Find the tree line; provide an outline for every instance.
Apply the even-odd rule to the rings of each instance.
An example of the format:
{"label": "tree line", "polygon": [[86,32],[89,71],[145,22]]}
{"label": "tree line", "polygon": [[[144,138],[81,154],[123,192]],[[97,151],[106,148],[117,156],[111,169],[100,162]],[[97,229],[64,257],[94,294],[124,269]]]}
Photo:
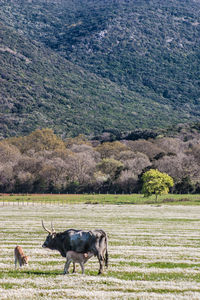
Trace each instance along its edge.
{"label": "tree line", "polygon": [[94,139],[88,139],[84,135],[80,135],[74,138],[67,138],[63,139],[55,135],[51,129],[38,129],[28,135],[0,140],[0,193],[86,193],[90,192],[101,193],[141,193],[143,182],[142,177],[145,172],[151,169],[156,169],[167,174],[173,178],[174,184],[170,191],[173,193],[200,193],[200,135],[197,130],[190,132],[184,132],[184,128],[178,135],[172,137],[159,135],[153,138],[132,140],[127,140],[101,141]]}

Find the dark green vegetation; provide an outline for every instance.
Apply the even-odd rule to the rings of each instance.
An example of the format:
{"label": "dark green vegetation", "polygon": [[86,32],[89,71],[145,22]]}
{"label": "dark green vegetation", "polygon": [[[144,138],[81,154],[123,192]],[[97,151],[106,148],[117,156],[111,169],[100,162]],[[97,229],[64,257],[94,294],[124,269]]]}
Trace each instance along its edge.
{"label": "dark green vegetation", "polygon": [[136,128],[148,128],[165,127],[171,124],[194,121],[199,118],[200,56],[199,48],[200,26],[200,1],[175,0],[173,1],[155,0],[126,1],[86,0],[37,1],[1,0],[0,35],[1,40],[0,53],[0,88],[1,94],[0,98],[1,108],[0,116],[1,136],[5,137],[11,135],[26,134],[39,127],[51,127],[58,133],[63,133],[68,136],[76,135],[80,133],[97,133],[102,131],[106,128],[117,128],[121,130],[132,130]]}

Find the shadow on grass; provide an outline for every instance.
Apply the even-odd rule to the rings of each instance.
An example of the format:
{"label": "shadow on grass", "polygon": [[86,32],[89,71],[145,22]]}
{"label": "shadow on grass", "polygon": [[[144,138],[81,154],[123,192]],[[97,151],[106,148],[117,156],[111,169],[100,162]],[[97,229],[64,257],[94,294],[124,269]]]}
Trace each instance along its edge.
{"label": "shadow on grass", "polygon": [[[77,275],[81,275],[81,272],[72,273],[72,272],[67,275],[64,275],[63,270],[40,270],[38,269],[34,270],[16,269],[12,269],[14,270],[10,270],[0,271],[0,279],[5,278],[27,278],[32,277],[30,278],[37,277],[51,277],[62,276]],[[86,270],[85,274],[89,276],[105,276],[105,274],[98,275],[98,273],[99,272],[95,271]]]}
{"label": "shadow on grass", "polygon": [[52,277],[60,275],[63,275],[63,271],[61,270],[50,270],[52,271],[44,270],[22,270],[18,269],[16,270],[12,270],[0,272],[0,278],[4,278],[8,276],[8,277],[19,278],[23,278],[40,276],[45,277]]}
{"label": "shadow on grass", "polygon": [[59,275],[63,275],[63,271],[53,270],[50,271],[46,270],[47,271],[39,270],[24,270],[23,273],[29,275],[37,275],[50,276],[55,275],[55,276]]}

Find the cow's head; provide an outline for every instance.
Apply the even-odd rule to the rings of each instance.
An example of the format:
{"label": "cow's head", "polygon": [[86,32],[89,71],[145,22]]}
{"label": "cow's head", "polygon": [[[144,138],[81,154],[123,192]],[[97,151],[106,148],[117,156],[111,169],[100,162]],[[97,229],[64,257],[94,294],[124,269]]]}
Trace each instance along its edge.
{"label": "cow's head", "polygon": [[56,233],[54,227],[53,229],[53,225],[51,221],[51,230],[47,229],[44,225],[43,220],[42,221],[42,225],[44,229],[44,230],[48,232],[48,236],[47,236],[45,241],[42,246],[43,248],[47,248],[54,249],[55,245],[55,241]]}

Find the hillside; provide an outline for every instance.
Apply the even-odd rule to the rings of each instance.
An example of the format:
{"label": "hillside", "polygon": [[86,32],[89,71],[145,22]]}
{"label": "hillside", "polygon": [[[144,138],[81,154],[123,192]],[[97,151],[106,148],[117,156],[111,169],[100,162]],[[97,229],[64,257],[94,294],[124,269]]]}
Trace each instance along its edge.
{"label": "hillside", "polygon": [[199,119],[200,109],[200,95],[199,91],[200,81],[200,54],[199,50],[200,32],[200,1],[177,0],[173,1],[154,0],[146,1],[126,1],[120,0],[106,1],[82,0],[40,1],[1,0],[0,26],[0,36],[1,40],[0,53],[1,64],[0,69],[0,101],[1,105],[0,124],[2,137],[13,135],[26,134],[38,127],[51,127],[58,133],[68,136],[72,136],[82,133],[88,134],[93,133],[97,134],[106,128],[116,128],[122,131],[132,130],[136,128],[149,128],[166,127],[172,124],[195,121]]}

